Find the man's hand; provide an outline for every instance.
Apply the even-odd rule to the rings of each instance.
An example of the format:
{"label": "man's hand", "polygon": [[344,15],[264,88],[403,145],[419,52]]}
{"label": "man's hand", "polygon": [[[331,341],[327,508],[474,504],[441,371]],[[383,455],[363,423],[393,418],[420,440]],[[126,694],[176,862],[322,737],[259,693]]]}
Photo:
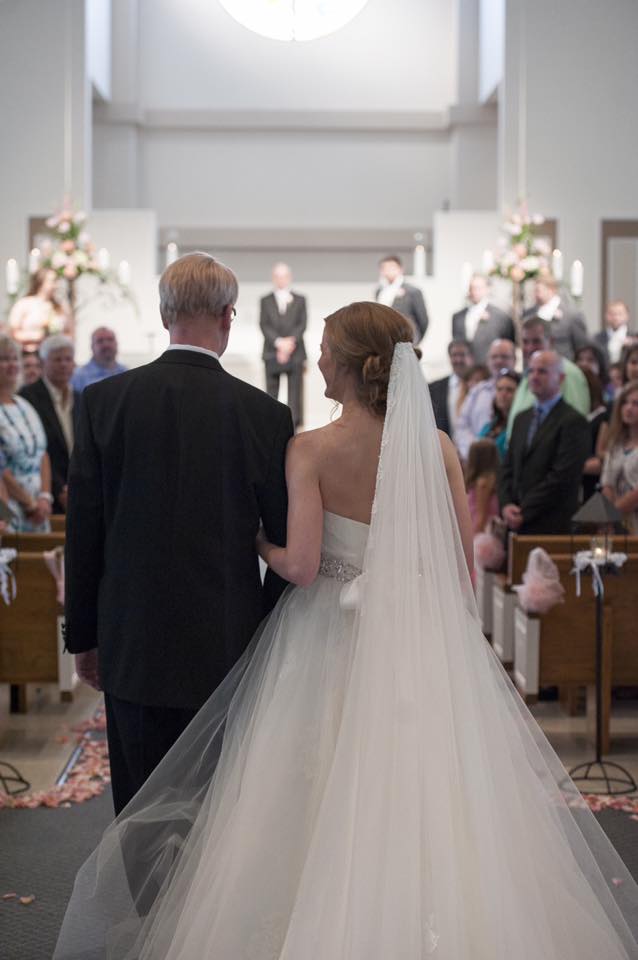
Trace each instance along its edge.
{"label": "man's hand", "polygon": [[58,499],[64,510],[66,512],[67,508],[68,498],[68,485],[65,485],[62,490],[58,495]]}
{"label": "man's hand", "polygon": [[276,342],[277,362],[282,365],[287,364],[292,354],[296,348],[297,343],[295,336],[289,336],[277,338]]}
{"label": "man's hand", "polygon": [[515,504],[507,504],[502,510],[502,516],[508,527],[513,530],[517,530],[522,526],[523,520],[523,515],[519,506]]}
{"label": "man's hand", "polygon": [[81,680],[96,690],[100,691],[101,689],[98,667],[98,652],[96,647],[92,649],[75,655],[76,672]]}

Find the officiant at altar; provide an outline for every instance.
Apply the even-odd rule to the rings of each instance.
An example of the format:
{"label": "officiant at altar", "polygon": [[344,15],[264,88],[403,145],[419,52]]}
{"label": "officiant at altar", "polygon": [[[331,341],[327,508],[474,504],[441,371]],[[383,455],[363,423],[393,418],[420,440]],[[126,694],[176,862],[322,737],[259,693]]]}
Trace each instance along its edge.
{"label": "officiant at altar", "polygon": [[281,374],[287,375],[288,405],[291,409],[295,430],[303,424],[303,377],[306,354],[303,337],[307,323],[306,297],[292,291],[292,272],[287,264],[281,262],[274,265],[272,271],[273,291],[260,300],[260,327],[265,339],[262,356],[265,366],[267,394],[278,399]]}

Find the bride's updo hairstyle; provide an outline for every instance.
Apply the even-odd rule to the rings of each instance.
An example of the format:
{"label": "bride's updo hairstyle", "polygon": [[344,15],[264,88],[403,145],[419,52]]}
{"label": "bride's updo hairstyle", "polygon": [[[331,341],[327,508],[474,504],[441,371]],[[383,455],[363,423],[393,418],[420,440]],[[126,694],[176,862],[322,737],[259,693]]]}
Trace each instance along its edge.
{"label": "bride's updo hairstyle", "polygon": [[[325,328],[333,359],[354,376],[359,401],[375,415],[384,416],[386,411],[388,387],[395,343],[413,341],[413,330],[409,321],[396,310],[377,302],[355,302],[340,309],[326,318]],[[419,359],[422,351],[415,347],[415,353]]]}

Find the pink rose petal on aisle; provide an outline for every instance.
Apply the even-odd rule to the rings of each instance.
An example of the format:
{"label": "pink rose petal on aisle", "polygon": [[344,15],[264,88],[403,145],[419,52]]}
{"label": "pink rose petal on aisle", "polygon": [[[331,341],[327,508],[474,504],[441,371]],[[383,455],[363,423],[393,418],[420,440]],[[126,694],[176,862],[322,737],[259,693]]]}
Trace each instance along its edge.
{"label": "pink rose petal on aisle", "polygon": [[5,900],[9,900],[17,898],[17,893],[13,892],[3,894],[2,899]]}
{"label": "pink rose petal on aisle", "polygon": [[31,894],[32,895],[24,896],[19,898],[19,902],[24,905],[29,905],[35,901],[36,899],[35,895]]}

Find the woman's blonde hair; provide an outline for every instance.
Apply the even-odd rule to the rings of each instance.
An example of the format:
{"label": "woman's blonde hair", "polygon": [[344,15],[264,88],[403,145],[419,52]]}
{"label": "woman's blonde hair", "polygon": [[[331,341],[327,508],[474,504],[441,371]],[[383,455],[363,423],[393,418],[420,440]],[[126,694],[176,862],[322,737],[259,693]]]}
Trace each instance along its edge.
{"label": "woman's blonde hair", "polygon": [[[337,364],[343,367],[354,376],[358,400],[373,413],[379,416],[385,416],[390,373],[395,345],[400,342],[412,343],[414,332],[409,320],[397,311],[387,306],[373,302],[357,302],[340,309],[326,318],[326,332],[332,354]],[[417,357],[421,358],[421,351],[414,347]]]}
{"label": "woman's blonde hair", "polygon": [[611,416],[607,441],[607,450],[610,451],[616,446],[625,442],[628,437],[628,428],[622,421],[622,407],[629,395],[633,393],[638,393],[638,380],[635,380],[627,382],[616,395]]}

